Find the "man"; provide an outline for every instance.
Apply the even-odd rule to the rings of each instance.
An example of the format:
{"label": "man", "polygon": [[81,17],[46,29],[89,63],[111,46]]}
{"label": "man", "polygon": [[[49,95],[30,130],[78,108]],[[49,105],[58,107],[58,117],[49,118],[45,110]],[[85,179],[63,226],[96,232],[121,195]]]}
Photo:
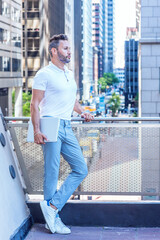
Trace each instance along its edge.
{"label": "man", "polygon": [[[67,36],[63,34],[55,35],[50,39],[49,50],[51,61],[48,66],[45,67],[38,71],[34,79],[31,104],[31,116],[34,129],[34,142],[42,145],[44,160],[44,201],[40,202],[40,205],[48,227],[52,233],[68,234],[71,232],[69,228],[63,224],[58,214],[72,194],[81,182],[87,175],[87,167],[85,162],[79,145],[72,131],[70,122],[71,116],[73,110],[80,114],[87,122],[92,120],[93,116],[89,113],[85,113],[83,108],[76,99],[76,84],[72,72],[64,65],[70,62],[71,54]],[[56,142],[47,142],[47,136],[41,133],[39,124],[40,120],[40,116],[57,117],[60,119],[60,124],[58,132],[58,138]],[[71,172],[59,190],[57,192],[57,186],[60,162],[60,153],[69,164],[72,170]]]}

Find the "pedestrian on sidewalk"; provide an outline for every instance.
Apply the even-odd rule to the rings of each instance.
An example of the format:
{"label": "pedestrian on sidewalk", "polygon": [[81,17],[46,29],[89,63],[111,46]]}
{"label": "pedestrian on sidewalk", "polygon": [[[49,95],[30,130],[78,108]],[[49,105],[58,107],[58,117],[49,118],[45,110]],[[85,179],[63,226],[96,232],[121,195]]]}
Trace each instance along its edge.
{"label": "pedestrian on sidewalk", "polygon": [[[52,36],[49,43],[49,52],[51,60],[48,65],[40,69],[34,78],[32,89],[31,112],[31,117],[34,129],[34,142],[42,145],[42,147],[44,158],[44,201],[40,202],[40,204],[46,223],[46,227],[49,228],[52,233],[68,234],[71,232],[69,228],[63,224],[58,214],[61,210],[67,201],[88,173],[87,166],[83,157],[79,144],[72,131],[71,124],[71,115],[73,110],[79,114],[88,122],[92,120],[93,116],[89,113],[85,113],[83,108],[76,99],[76,95],[77,87],[74,78],[73,73],[69,70],[65,64],[70,62],[71,54],[67,35],[61,34]],[[44,116],[60,118],[60,122],[58,132],[58,137],[56,142],[47,142],[47,137],[40,130],[40,117]],[[60,152],[63,157],[69,164],[71,168],[71,172],[58,191],[57,186],[60,162]]]}

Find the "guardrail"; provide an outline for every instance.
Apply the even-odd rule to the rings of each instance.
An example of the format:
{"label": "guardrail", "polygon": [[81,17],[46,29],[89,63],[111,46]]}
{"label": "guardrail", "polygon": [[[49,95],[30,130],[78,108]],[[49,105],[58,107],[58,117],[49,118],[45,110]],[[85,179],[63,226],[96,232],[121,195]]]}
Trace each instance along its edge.
{"label": "guardrail", "polygon": [[[119,122],[123,121],[127,122],[128,121],[130,122],[139,121],[137,122],[142,121],[160,121],[160,117],[106,117],[98,118],[100,117],[95,117],[93,121],[100,121],[111,122],[115,122],[119,121]],[[29,121],[30,119],[30,117],[4,117],[5,121]],[[84,118],[78,117],[74,117],[70,120],[73,121],[85,121]]]}
{"label": "guardrail", "polygon": [[[93,122],[85,123],[83,118],[72,118],[72,125],[73,129],[82,149],[85,160],[88,166],[89,172],[87,177],[73,194],[82,195],[136,195],[140,196],[144,199],[150,196],[150,199],[159,199],[160,193],[160,118],[148,118],[150,117],[135,118],[131,117],[127,118],[95,118]],[[30,194],[39,194],[43,193],[43,158],[41,148],[41,146],[26,142],[28,122],[31,119],[27,117],[16,118],[10,117],[4,117],[5,120],[10,131],[15,150],[20,164],[27,188],[26,191]],[[63,158],[61,158],[60,171],[58,186],[59,187],[70,171],[70,168]]]}

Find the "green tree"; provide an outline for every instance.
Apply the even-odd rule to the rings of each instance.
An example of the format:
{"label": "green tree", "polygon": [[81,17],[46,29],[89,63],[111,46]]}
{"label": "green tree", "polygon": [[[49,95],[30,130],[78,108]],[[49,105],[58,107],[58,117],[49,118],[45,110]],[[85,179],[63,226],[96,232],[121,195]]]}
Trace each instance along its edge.
{"label": "green tree", "polygon": [[99,84],[100,86],[101,84],[101,91],[104,92],[105,92],[106,86],[110,86],[119,82],[119,79],[114,75],[116,74],[110,73],[105,73],[104,72],[103,77],[100,78],[98,82]]}
{"label": "green tree", "polygon": [[111,98],[109,99],[107,103],[108,103],[109,107],[112,111],[112,117],[115,117],[116,116],[116,112],[120,107],[120,99],[119,95],[117,95],[114,93],[113,93]]}
{"label": "green tree", "polygon": [[23,92],[22,99],[23,105],[22,109],[23,111],[23,116],[30,116],[30,104],[32,95],[28,92],[27,94],[27,92]]}
{"label": "green tree", "polygon": [[135,97],[135,107],[138,107],[139,98],[139,94],[137,93]]}
{"label": "green tree", "polygon": [[12,93],[12,115],[15,116],[14,110],[15,102],[15,89]]}
{"label": "green tree", "polygon": [[[32,95],[28,92],[29,93],[23,92],[22,95],[22,104],[23,104],[22,108],[23,116],[30,116],[30,104]],[[15,115],[14,111],[15,101],[15,91],[13,91],[12,94],[12,100],[13,112],[13,116]]]}

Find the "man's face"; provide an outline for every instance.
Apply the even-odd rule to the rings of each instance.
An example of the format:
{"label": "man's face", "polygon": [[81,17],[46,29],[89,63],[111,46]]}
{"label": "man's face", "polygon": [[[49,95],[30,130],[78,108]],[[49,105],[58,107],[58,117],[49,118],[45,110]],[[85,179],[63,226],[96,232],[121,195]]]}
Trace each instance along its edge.
{"label": "man's face", "polygon": [[69,63],[70,61],[71,55],[70,48],[69,44],[67,40],[60,40],[59,45],[57,51],[57,56],[60,61],[64,63]]}

